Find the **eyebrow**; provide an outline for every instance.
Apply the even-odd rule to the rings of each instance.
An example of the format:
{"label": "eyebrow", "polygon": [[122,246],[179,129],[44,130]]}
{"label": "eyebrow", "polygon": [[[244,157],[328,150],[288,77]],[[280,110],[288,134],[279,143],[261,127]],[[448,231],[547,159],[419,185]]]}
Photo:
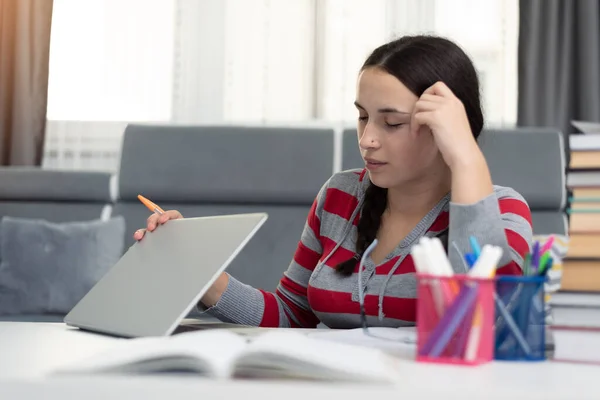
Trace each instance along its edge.
{"label": "eyebrow", "polygon": [[[410,115],[410,113],[408,112],[399,110],[395,108],[389,107],[384,107],[386,108],[382,108],[378,109],[378,112],[381,113],[394,113]],[[359,103],[355,101],[354,104],[356,107],[366,111],[364,107],[359,104]]]}

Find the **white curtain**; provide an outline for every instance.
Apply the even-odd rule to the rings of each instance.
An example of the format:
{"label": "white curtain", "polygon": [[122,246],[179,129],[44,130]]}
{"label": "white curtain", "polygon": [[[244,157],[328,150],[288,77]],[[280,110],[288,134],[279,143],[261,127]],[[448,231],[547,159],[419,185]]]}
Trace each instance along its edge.
{"label": "white curtain", "polygon": [[316,99],[317,111],[317,118],[338,123],[348,123],[356,120],[356,110],[353,104],[355,97],[356,79],[360,68],[365,59],[372,50],[386,40],[387,33],[386,18],[386,0],[330,0],[317,3],[318,10],[321,14],[322,23],[317,27],[320,38],[320,45],[317,49],[320,60],[320,67],[318,71],[318,83],[319,91]]}
{"label": "white curtain", "polygon": [[455,0],[449,1],[437,0],[435,4],[435,32],[456,40],[471,56],[479,72],[482,86],[485,117],[489,125],[500,126],[510,126],[516,124],[517,102],[517,61],[518,29],[518,0]]}
{"label": "white curtain", "polygon": [[268,121],[277,122],[300,122],[312,119],[312,101],[314,97],[314,2],[310,0],[291,1],[273,0],[248,1],[244,0],[228,0],[224,2],[226,8],[225,19],[226,38],[225,43],[224,120],[230,122]]}
{"label": "white curtain", "polygon": [[512,125],[516,120],[516,83],[518,0],[219,0],[55,0],[51,54],[47,143],[44,165],[49,167],[114,170],[117,165],[122,131],[127,122],[191,124],[274,124],[281,125],[324,124],[338,126],[355,124],[356,113],[353,106],[356,77],[361,64],[372,49],[393,37],[414,33],[438,33],[456,40],[472,57],[481,75],[486,115],[489,125]]}
{"label": "white curtain", "polygon": [[352,106],[358,69],[370,51],[386,41],[405,34],[431,33],[441,35],[454,40],[471,56],[480,75],[484,110],[488,125],[499,126],[513,125],[516,121],[517,89],[517,60],[518,0],[353,0],[327,0],[320,2],[324,15],[322,25],[317,28],[324,44],[318,56],[322,59],[319,74],[320,97],[316,99],[320,117],[326,120],[353,123],[356,118],[356,112]]}

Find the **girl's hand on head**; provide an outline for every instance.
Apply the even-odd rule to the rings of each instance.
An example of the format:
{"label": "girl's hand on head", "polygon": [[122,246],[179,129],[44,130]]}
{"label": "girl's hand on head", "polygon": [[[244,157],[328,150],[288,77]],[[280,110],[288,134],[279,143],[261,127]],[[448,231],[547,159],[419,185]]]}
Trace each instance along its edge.
{"label": "girl's hand on head", "polygon": [[468,160],[474,154],[480,151],[474,138],[463,103],[454,94],[447,85],[440,81],[427,89],[416,102],[413,112],[411,123],[411,129],[414,134],[418,134],[421,126],[425,125],[429,128],[440,151],[446,163],[451,169],[458,163]]}
{"label": "girl's hand on head", "polygon": [[167,221],[175,219],[182,219],[183,217],[179,211],[175,210],[169,210],[161,215],[154,213],[148,217],[146,229],[139,229],[134,233],[133,238],[137,241],[142,240],[147,230],[148,231],[153,232],[158,226],[166,223]]}

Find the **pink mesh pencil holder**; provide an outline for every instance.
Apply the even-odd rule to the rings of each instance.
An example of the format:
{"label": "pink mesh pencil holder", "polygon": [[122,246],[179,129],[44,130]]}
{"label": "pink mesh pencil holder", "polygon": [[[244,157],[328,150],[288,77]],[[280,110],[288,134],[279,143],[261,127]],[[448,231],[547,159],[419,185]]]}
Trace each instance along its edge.
{"label": "pink mesh pencil holder", "polygon": [[478,365],[493,360],[494,344],[493,324],[494,320],[494,297],[495,283],[493,278],[474,278],[467,275],[457,275],[450,277],[443,277],[435,275],[417,274],[417,337],[417,361],[470,365]]}

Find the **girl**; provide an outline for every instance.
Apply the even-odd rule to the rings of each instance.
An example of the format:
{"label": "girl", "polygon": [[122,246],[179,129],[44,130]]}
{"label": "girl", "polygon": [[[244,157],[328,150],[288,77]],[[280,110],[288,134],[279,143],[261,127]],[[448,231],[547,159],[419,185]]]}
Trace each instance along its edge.
{"label": "girl", "polygon": [[[485,159],[476,142],[484,126],[477,75],[471,60],[457,45],[446,39],[430,36],[412,36],[401,38],[376,48],[362,66],[358,77],[355,104],[358,114],[358,144],[365,163],[365,169],[337,172],[321,188],[311,208],[295,254],[275,293],[252,288],[224,273],[201,300],[201,306],[223,321],[266,327],[314,327],[320,322],[332,328],[353,328],[361,326],[358,298],[358,285],[363,286],[367,325],[395,327],[414,324],[416,317],[416,277],[410,249],[422,236],[439,237],[445,245],[452,265],[459,271],[463,264],[461,255],[470,251],[469,237],[474,236],[483,244],[493,244],[504,249],[496,274],[521,274],[521,266],[532,237],[531,215],[525,200],[511,188],[494,186]],[[170,219],[183,218],[179,212],[171,210],[160,216],[155,214],[148,219],[147,230],[153,230]],[[358,261],[375,238],[378,244],[366,259],[361,283],[357,281]],[[144,230],[134,233],[135,240],[142,240]]]}

